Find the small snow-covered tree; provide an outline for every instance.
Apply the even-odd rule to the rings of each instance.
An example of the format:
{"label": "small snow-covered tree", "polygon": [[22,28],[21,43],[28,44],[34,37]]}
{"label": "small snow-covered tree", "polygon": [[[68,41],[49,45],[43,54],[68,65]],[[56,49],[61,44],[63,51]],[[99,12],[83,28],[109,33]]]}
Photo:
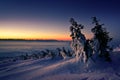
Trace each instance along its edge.
{"label": "small snow-covered tree", "polygon": [[109,53],[112,49],[109,45],[108,47],[108,43],[113,39],[109,36],[109,32],[107,32],[106,28],[101,27],[105,24],[99,24],[99,19],[98,21],[96,17],[93,17],[93,24],[95,24],[94,28],[91,29],[91,31],[92,31],[94,35],[93,42],[95,43],[96,41],[96,45],[94,45],[95,54],[96,53],[98,53],[100,57],[104,57],[106,61],[111,61]]}
{"label": "small snow-covered tree", "polygon": [[70,20],[71,25],[70,28],[71,35],[69,36],[73,38],[72,39],[71,46],[75,54],[77,62],[78,60],[86,62],[87,60],[87,55],[85,53],[84,49],[86,41],[86,39],[84,35],[84,34],[81,33],[81,29],[85,28],[84,27],[82,24],[78,24],[72,17]]}

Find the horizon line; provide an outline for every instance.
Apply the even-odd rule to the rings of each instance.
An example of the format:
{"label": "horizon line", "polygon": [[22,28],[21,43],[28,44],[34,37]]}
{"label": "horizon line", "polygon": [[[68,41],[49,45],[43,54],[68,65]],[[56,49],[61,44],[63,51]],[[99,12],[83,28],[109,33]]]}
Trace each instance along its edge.
{"label": "horizon line", "polygon": [[16,40],[21,41],[71,41],[69,40],[64,40],[52,39],[21,39],[23,38],[19,39],[15,38],[16,39],[12,38],[7,38],[3,39],[5,38],[0,38],[0,40],[11,40],[16,41],[14,40],[18,41]]}

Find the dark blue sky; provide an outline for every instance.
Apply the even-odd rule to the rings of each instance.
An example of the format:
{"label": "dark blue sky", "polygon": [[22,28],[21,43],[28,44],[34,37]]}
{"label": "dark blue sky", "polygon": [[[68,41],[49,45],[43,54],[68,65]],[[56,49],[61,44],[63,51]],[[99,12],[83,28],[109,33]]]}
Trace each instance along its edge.
{"label": "dark blue sky", "polygon": [[60,27],[63,29],[69,29],[70,24],[69,23],[69,18],[73,17],[74,18],[80,23],[82,23],[87,28],[85,28],[88,32],[86,33],[89,33],[91,28],[93,27],[91,17],[94,16],[98,17],[101,21],[101,23],[104,23],[107,28],[115,38],[115,39],[119,39],[120,38],[119,34],[120,34],[120,14],[120,1],[118,0],[0,0],[0,21],[14,21],[18,20],[29,21],[35,21],[40,22],[40,21],[45,22],[61,25],[59,26],[55,26],[59,28]]}

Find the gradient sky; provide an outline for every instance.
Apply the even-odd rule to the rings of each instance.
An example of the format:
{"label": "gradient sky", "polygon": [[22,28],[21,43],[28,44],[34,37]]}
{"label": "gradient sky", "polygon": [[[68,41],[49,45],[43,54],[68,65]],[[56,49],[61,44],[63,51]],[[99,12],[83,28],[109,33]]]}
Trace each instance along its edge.
{"label": "gradient sky", "polygon": [[98,17],[101,21],[100,23],[104,23],[106,28],[110,32],[112,37],[114,37],[114,39],[120,39],[120,1],[118,0],[0,0],[0,38],[10,38],[29,39],[51,39],[64,40],[68,40],[70,39],[69,34],[70,34],[69,30],[70,22],[69,24],[69,20],[72,16],[77,21],[85,26],[85,28],[83,31],[87,38],[91,38],[92,36],[90,29],[94,27],[91,17],[94,16]]}

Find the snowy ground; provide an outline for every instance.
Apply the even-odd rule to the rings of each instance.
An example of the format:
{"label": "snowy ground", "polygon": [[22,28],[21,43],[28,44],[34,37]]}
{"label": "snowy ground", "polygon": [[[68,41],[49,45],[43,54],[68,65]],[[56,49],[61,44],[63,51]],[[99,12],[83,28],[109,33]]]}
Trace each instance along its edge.
{"label": "snowy ground", "polygon": [[16,62],[2,63],[0,65],[0,80],[120,80],[120,62],[119,64],[120,58],[120,52],[115,52],[111,54],[112,58],[112,62],[111,63],[99,61],[94,62],[93,63],[91,59],[88,63],[89,64],[83,64],[78,62],[78,64],[75,59],[76,58],[69,58],[62,60],[52,60],[49,58],[44,59],[30,60],[31,59],[27,60],[17,61]]}

